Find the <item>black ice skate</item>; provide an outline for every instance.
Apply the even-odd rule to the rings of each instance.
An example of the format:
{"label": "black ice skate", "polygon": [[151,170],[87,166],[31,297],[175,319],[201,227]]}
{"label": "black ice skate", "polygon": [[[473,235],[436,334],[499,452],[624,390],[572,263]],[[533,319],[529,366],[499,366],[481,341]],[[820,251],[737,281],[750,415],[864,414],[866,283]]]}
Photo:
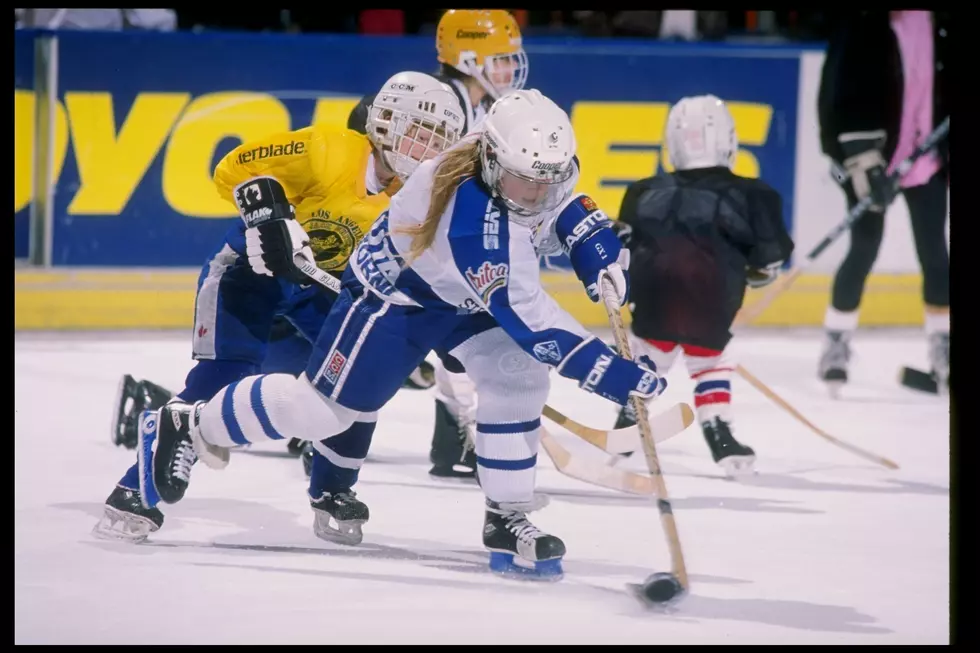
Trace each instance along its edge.
{"label": "black ice skate", "polygon": [[818,374],[821,380],[825,382],[832,397],[838,398],[842,387],[848,382],[848,364],[851,355],[850,344],[850,332],[828,330],[818,366]]}
{"label": "black ice skate", "polygon": [[139,428],[139,440],[137,449],[141,500],[144,507],[148,509],[155,507],[159,502],[174,503],[182,498],[189,483],[191,468],[198,458],[190,432],[195,425],[199,408],[203,403],[192,405],[175,401],[154,412],[144,411]]}
{"label": "black ice skate", "polygon": [[137,380],[127,373],[121,379],[118,387],[115,404],[114,420],[111,432],[111,437],[113,444],[130,449],[136,449],[138,437],[139,419],[144,411],[155,411],[167,403],[174,396],[170,391],[147,380]]}
{"label": "black ice skate", "polygon": [[477,467],[476,454],[466,427],[457,420],[445,403],[437,399],[434,433],[430,451],[430,461],[433,465],[428,474],[436,477],[448,478],[475,479]]}
{"label": "black ice skate", "polygon": [[[546,502],[538,500],[537,505],[523,504],[495,503],[488,499],[486,503],[485,524],[483,532],[483,544],[490,552],[490,570],[497,574],[531,580],[560,580],[563,575],[561,560],[566,552],[565,544],[558,537],[541,532],[526,518],[526,512],[543,507]],[[515,560],[515,555],[521,560],[534,566],[519,565]]]}
{"label": "black ice skate", "polygon": [[357,499],[355,491],[349,490],[335,493],[323,492],[318,499],[309,498],[314,514],[314,534],[325,541],[348,545],[359,545],[363,539],[362,527],[369,519],[370,515],[368,505]]}
{"label": "black ice skate", "polygon": [[105,501],[103,518],[93,527],[93,535],[101,539],[138,543],[144,541],[150,533],[157,531],[163,524],[164,516],[158,508],[145,508],[142,504],[139,491],[117,486]]}
{"label": "black ice skate", "polygon": [[753,471],[755,453],[753,449],[738,442],[733,436],[728,422],[716,417],[714,420],[703,422],[702,427],[705,439],[711,451],[713,460],[724,468],[729,476],[735,476]]}

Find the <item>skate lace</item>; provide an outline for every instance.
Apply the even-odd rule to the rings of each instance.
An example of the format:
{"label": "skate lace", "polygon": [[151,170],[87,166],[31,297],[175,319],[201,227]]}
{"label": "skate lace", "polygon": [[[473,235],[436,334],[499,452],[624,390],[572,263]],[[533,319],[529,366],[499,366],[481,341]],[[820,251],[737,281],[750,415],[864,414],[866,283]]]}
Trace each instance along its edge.
{"label": "skate lace", "polygon": [[192,467],[197,460],[197,456],[192,443],[188,440],[180,444],[176,453],[173,468],[173,476],[185,482],[189,482],[189,479]]}
{"label": "skate lace", "polygon": [[539,535],[541,535],[541,531],[529,521],[524,513],[512,513],[512,514],[502,516],[506,524],[506,528],[520,540],[527,544],[533,544]]}

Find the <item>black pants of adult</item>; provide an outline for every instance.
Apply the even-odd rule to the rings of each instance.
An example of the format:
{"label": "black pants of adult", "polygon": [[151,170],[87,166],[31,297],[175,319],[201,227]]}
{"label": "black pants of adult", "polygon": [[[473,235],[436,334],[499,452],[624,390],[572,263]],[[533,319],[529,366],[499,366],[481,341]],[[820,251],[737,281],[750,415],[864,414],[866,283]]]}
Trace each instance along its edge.
{"label": "black pants of adult", "polygon": [[[947,204],[947,174],[945,169],[935,175],[924,185],[901,190],[908,206],[916,251],[923,277],[923,297],[925,304],[938,307],[949,307],[949,255],[945,235]],[[859,307],[867,279],[877,257],[884,232],[885,215],[881,212],[867,211],[851,228],[849,250],[835,276],[832,291],[832,306],[840,312],[852,312]],[[850,180],[843,185],[849,208],[854,206],[858,201]]]}

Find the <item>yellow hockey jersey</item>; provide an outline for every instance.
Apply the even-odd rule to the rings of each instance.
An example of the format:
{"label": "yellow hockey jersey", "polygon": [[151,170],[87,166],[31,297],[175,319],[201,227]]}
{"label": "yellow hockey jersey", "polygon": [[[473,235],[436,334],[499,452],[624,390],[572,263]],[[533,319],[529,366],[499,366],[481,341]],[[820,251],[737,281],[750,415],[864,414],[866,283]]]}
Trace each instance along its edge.
{"label": "yellow hockey jersey", "polygon": [[295,216],[310,237],[310,244],[318,266],[325,271],[338,272],[344,269],[355,247],[379,214],[385,210],[398,185],[397,180],[382,193],[369,195],[364,182],[372,149],[367,137],[354,131],[322,124],[278,134],[241,145],[224,157],[217,166],[213,178],[220,196],[233,203],[233,189],[244,181],[259,175],[268,175],[278,180],[284,187],[288,200],[295,210]]}

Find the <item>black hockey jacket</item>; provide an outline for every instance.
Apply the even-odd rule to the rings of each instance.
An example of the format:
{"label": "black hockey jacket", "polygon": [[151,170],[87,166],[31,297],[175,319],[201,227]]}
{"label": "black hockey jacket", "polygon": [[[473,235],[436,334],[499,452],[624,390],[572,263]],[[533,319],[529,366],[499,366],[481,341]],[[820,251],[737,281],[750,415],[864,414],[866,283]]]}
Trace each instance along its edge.
{"label": "black hockey jacket", "polygon": [[[823,68],[818,96],[818,110],[822,151],[839,163],[843,158],[837,138],[842,133],[870,131],[884,129],[887,134],[887,141],[882,153],[885,160],[890,160],[897,144],[900,126],[904,84],[902,63],[897,38],[891,28],[888,11],[861,11],[844,21],[829,43]],[[936,126],[949,114],[948,95],[948,67],[950,54],[948,30],[950,11],[933,11],[934,61],[933,119]],[[944,157],[947,151],[944,143],[940,151]]]}

